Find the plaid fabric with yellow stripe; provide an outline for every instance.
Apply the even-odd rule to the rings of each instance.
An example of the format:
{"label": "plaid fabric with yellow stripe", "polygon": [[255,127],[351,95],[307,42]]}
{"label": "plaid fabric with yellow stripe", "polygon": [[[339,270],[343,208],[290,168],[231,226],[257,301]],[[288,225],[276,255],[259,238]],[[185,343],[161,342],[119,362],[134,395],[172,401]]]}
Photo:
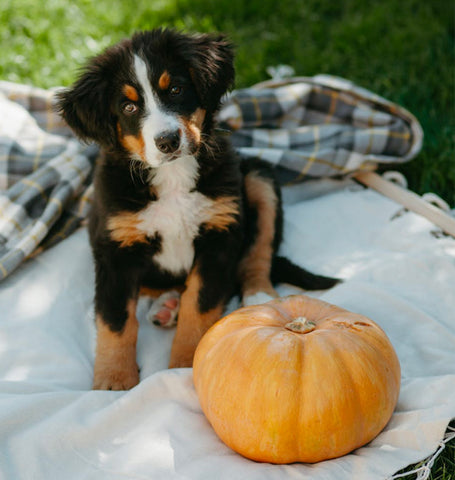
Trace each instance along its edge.
{"label": "plaid fabric with yellow stripe", "polygon": [[343,79],[326,75],[320,75],[312,78],[295,78],[282,81],[269,81],[252,88],[234,91],[227,100],[219,116],[222,127],[232,131],[232,142],[242,157],[259,157],[274,165],[282,183],[294,183],[309,177],[321,177],[345,175],[358,170],[369,169],[378,163],[392,164],[407,161],[416,155],[420,150],[423,136],[421,128],[414,116],[404,109],[382,98]]}
{"label": "plaid fabric with yellow stripe", "polygon": [[67,236],[77,228],[88,213],[90,202],[90,191],[91,177],[96,149],[80,144],[71,134],[68,128],[54,111],[53,106],[54,92],[31,87],[4,82],[0,82],[0,280],[4,278],[20,265],[23,260],[43,248],[54,244]]}
{"label": "plaid fabric with yellow stripe", "polygon": [[[338,176],[371,167],[378,163],[396,163],[408,160],[417,154],[421,147],[422,131],[416,119],[404,109],[343,79],[327,76],[308,78],[294,78],[279,82],[271,81],[248,89],[234,91],[228,98],[219,114],[221,127],[230,131],[233,143],[242,158],[259,157],[273,164],[282,183],[294,183],[310,177]],[[91,185],[93,168],[98,152],[94,146],[83,145],[75,139],[68,128],[54,110],[54,91],[0,81],[0,280],[6,277],[27,258],[65,238],[77,228],[89,212],[92,195]]]}

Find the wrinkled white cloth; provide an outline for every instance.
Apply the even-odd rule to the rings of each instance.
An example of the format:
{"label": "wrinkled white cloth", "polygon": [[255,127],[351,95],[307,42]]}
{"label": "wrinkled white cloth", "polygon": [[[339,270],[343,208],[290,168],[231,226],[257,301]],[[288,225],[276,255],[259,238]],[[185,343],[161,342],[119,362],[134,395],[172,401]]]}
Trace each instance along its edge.
{"label": "wrinkled white cloth", "polygon": [[[408,212],[391,220],[401,207],[371,190],[359,190],[347,182],[322,196],[308,198],[309,184],[285,189],[285,229],[282,253],[314,272],[345,278],[343,283],[328,291],[310,293],[324,300],[370,317],[383,327],[397,351],[402,366],[402,387],[396,411],[385,430],[369,444],[344,457],[313,465],[299,464],[279,466],[252,462],[233,452],[219,440],[201,411],[193,385],[191,369],[166,370],[174,330],[162,330],[145,322],[145,302],[139,308],[140,328],[138,344],[138,362],[141,368],[141,383],[128,392],[90,391],[96,334],[93,319],[93,268],[86,230],[81,229],[63,242],[24,264],[0,285],[0,480],[161,479],[247,479],[378,480],[387,478],[403,467],[421,460],[436,450],[448,423],[455,415],[455,242],[453,238],[432,235],[438,229],[421,217]],[[296,293],[295,288],[280,286],[281,294]]]}

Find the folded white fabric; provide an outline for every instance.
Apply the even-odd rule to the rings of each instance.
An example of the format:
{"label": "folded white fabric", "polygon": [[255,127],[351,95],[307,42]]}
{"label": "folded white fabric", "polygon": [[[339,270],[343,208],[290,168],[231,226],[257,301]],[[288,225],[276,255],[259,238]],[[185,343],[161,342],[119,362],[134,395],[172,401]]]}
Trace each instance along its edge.
{"label": "folded white fabric", "polygon": [[[331,290],[312,294],[324,300],[370,317],[384,328],[396,349],[402,366],[402,388],[396,411],[383,433],[369,444],[345,457],[313,465],[297,464],[280,466],[251,462],[234,453],[219,440],[202,414],[192,382],[192,369],[166,370],[173,332],[145,323],[145,302],[139,307],[140,329],[138,344],[138,362],[141,368],[141,383],[129,392],[91,391],[95,329],[93,318],[93,269],[86,231],[82,229],[64,241],[24,264],[0,285],[0,479],[78,479],[249,479],[310,478],[314,480],[384,479],[408,464],[422,460],[436,449],[449,422],[455,415],[455,239],[431,234],[435,228],[429,222],[411,213],[394,217],[400,206],[370,190],[360,190],[344,183],[342,188],[317,198],[301,200],[307,196],[305,184],[286,189],[285,238],[282,251],[296,262],[319,273],[343,277],[346,281]],[[281,294],[296,293],[294,288],[281,286]]]}

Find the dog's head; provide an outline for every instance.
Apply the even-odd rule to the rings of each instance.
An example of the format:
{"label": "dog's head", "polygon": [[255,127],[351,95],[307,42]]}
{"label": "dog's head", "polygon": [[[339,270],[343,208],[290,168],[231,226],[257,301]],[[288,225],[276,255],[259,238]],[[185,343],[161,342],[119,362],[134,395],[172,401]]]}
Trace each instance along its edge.
{"label": "dog's head", "polygon": [[220,106],[221,97],[232,86],[234,79],[233,54],[232,47],[222,35],[211,34],[187,35],[173,30],[158,29],[151,31],[138,33],[131,38],[111,47],[90,62],[74,85],[59,94],[58,107],[63,117],[78,136],[85,140],[93,140],[105,147],[125,149],[134,158],[142,161],[153,168],[179,156],[194,154],[199,148],[202,133],[209,133],[213,123],[213,115]]}

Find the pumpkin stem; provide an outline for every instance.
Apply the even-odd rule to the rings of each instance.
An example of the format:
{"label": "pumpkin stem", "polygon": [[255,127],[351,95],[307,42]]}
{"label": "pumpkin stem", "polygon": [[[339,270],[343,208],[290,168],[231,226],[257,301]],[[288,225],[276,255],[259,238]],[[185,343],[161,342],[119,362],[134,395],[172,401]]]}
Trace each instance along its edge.
{"label": "pumpkin stem", "polygon": [[304,317],[297,317],[297,318],[290,322],[285,325],[285,328],[293,332],[298,333],[308,333],[314,330],[316,326],[317,325],[313,322]]}

